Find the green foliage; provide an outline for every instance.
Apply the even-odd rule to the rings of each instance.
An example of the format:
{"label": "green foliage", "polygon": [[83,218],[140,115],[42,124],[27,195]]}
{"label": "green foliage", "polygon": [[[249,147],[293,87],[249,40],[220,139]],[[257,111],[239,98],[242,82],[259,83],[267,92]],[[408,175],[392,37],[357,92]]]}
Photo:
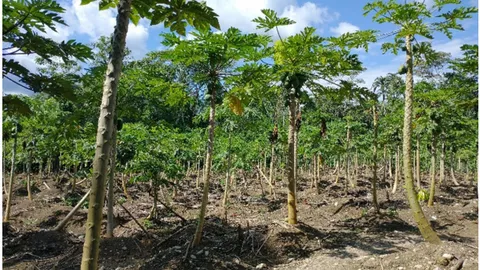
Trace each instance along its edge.
{"label": "green foliage", "polygon": [[421,189],[417,194],[417,200],[420,202],[421,201],[425,202],[429,200],[429,192],[427,190],[423,189]]}
{"label": "green foliage", "polygon": [[[66,25],[60,15],[65,11],[57,2],[50,0],[30,0],[22,1],[8,0],[2,2],[3,12],[3,42],[8,45],[4,46],[2,51],[3,59],[3,77],[26,89],[36,92],[42,92],[61,97],[73,98],[73,85],[71,80],[67,80],[60,76],[49,76],[39,73],[33,73],[14,59],[7,59],[17,55],[37,55],[45,61],[52,62],[52,58],[58,57],[64,62],[71,62],[73,58],[81,61],[85,61],[91,58],[91,48],[71,40],[65,41],[58,43],[49,38],[44,37],[39,35],[38,32],[46,33],[47,28],[56,31],[56,24]],[[19,100],[15,98],[4,96],[2,101],[9,110],[19,110],[19,113],[26,114],[25,104],[20,104]]]}
{"label": "green foliage", "polygon": [[[472,14],[478,12],[477,8],[460,6],[448,11],[444,11],[449,4],[460,4],[460,0],[448,1],[437,0],[431,9],[427,8],[426,2],[415,1],[400,3],[395,0],[391,0],[385,1],[381,0],[378,0],[368,3],[364,7],[364,16],[373,13],[372,20],[380,24],[387,23],[391,23],[401,28],[395,33],[393,42],[386,42],[382,44],[382,50],[385,54],[388,50],[397,55],[399,49],[402,49],[405,45],[404,39],[407,35],[413,38],[417,35],[422,36],[429,39],[433,39],[433,32],[441,32],[451,39],[452,37],[452,30],[463,30],[463,27],[457,22],[467,18],[471,18]],[[442,18],[442,21],[435,20],[431,20],[434,18]],[[424,52],[428,57],[428,53]]]}
{"label": "green foliage", "polygon": [[265,33],[266,32],[270,30],[279,26],[283,26],[290,25],[295,23],[296,22],[292,20],[287,18],[279,18],[276,12],[270,9],[263,9],[261,11],[262,13],[265,17],[264,18],[260,17],[254,19],[253,22],[257,23],[257,29],[265,29]]}
{"label": "green foliage", "polygon": [[[146,1],[132,1],[132,9],[130,15],[130,19],[134,25],[137,25],[141,18],[149,19],[151,21],[151,25],[156,25],[163,22],[165,28],[169,28],[170,31],[185,35],[186,28],[188,24],[199,30],[204,31],[210,29],[211,26],[217,29],[221,29],[218,20],[218,15],[214,12],[212,8],[208,7],[205,2],[178,0],[168,0],[156,1],[148,0]],[[99,3],[99,10],[103,10],[116,7],[119,3],[119,0],[101,0]],[[81,0],[82,5],[90,4],[94,0]]]}

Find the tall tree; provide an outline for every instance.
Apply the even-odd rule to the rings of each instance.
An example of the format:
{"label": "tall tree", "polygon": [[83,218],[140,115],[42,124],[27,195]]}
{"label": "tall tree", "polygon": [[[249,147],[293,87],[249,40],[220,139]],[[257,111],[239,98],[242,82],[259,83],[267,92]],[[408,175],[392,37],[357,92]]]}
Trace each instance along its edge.
{"label": "tall tree", "polygon": [[[207,97],[210,104],[209,109],[208,140],[206,160],[206,176],[204,180],[204,186],[201,209],[200,210],[197,228],[193,242],[193,246],[198,245],[201,241],[208,197],[213,155],[216,104],[221,99],[227,89],[224,86],[225,81],[231,76],[238,75],[234,65],[240,60],[247,59],[248,55],[255,51],[255,48],[264,47],[269,42],[268,38],[254,34],[243,35],[238,28],[230,28],[224,33],[215,33],[208,31],[193,32],[194,40],[182,40],[174,34],[164,34],[164,39],[163,44],[175,48],[164,53],[165,57],[177,63],[182,63],[195,69],[196,80],[202,83],[206,88]],[[238,97],[231,95],[229,97],[234,104],[234,109],[240,106]]]}
{"label": "tall tree", "polygon": [[[110,1],[100,1],[99,9],[107,9],[117,6],[116,26],[112,38],[112,50],[109,57],[103,89],[97,133],[95,157],[93,163],[93,179],[92,190],[90,195],[85,240],[82,259],[82,269],[97,269],[99,252],[100,229],[108,166],[112,145],[111,145],[114,126],[114,120],[117,98],[117,90],[121,72],[127,33],[130,18],[134,24],[138,23],[140,18],[146,18],[151,20],[151,26],[163,22],[166,28],[184,35],[187,22],[200,29],[208,29],[212,26],[218,29],[220,28],[217,17],[213,10],[202,3],[196,1],[170,0],[159,2],[146,1],[136,2],[129,0],[112,0]],[[84,0],[81,4],[88,4],[93,0]]]}
{"label": "tall tree", "polygon": [[[383,52],[390,51],[397,55],[399,49],[404,49],[406,57],[406,77],[405,100],[404,122],[403,129],[403,167],[408,200],[414,216],[422,235],[428,242],[438,244],[442,242],[430,225],[423,212],[418,202],[413,182],[413,177],[411,155],[412,117],[413,107],[413,57],[412,42],[416,40],[416,36],[422,36],[433,40],[433,32],[443,32],[448,38],[452,38],[451,30],[464,30],[458,22],[466,18],[470,18],[473,13],[477,12],[477,8],[460,6],[448,11],[443,12],[449,4],[461,4],[460,0],[447,1],[441,0],[435,0],[433,6],[430,10],[425,3],[416,1],[400,3],[394,0],[390,0],[386,2],[378,0],[365,5],[364,10],[364,15],[374,13],[372,20],[378,23],[390,23],[400,28],[394,36],[394,41],[382,43],[382,48]],[[441,21],[431,19],[433,18],[441,18]],[[425,55],[425,59],[429,59],[429,55]],[[437,11],[436,15],[433,11]]]}
{"label": "tall tree", "polygon": [[279,18],[275,11],[267,9],[261,11],[264,16],[252,20],[258,24],[257,29],[264,29],[266,32],[275,29],[279,39],[275,44],[273,50],[277,75],[282,85],[286,103],[289,109],[288,156],[287,160],[288,182],[288,196],[287,200],[288,212],[288,223],[297,224],[296,195],[296,175],[295,136],[297,127],[301,123],[297,122],[297,104],[304,87],[308,84],[310,88],[324,89],[316,82],[321,79],[332,82],[345,91],[351,90],[354,86],[345,80],[338,84],[331,79],[343,75],[347,75],[362,69],[356,55],[351,55],[348,49],[362,47],[367,48],[367,41],[374,40],[373,31],[363,31],[345,34],[337,38],[322,38],[315,34],[315,28],[307,27],[299,33],[284,39],[280,36],[278,28],[295,22],[287,18]]}

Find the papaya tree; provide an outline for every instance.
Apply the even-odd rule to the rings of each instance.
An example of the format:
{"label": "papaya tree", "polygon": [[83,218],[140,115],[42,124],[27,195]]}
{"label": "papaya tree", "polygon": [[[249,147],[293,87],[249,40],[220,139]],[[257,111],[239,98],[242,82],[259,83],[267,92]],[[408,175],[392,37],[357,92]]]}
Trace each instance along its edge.
{"label": "papaya tree", "polygon": [[[452,38],[452,30],[463,30],[462,26],[457,22],[464,19],[469,18],[478,10],[472,7],[458,6],[450,10],[445,11],[450,4],[460,5],[460,0],[449,1],[435,0],[433,6],[429,9],[424,2],[417,1],[400,3],[394,0],[382,1],[378,0],[366,4],[364,7],[364,15],[373,13],[372,20],[380,24],[390,23],[400,28],[394,35],[394,41],[382,43],[382,48],[383,52],[391,51],[396,55],[400,49],[405,51],[406,58],[404,68],[406,72],[405,105],[403,131],[403,167],[408,200],[416,222],[424,239],[429,242],[435,244],[442,242],[430,225],[423,212],[418,202],[413,183],[413,178],[411,154],[412,119],[413,105],[413,57],[412,42],[416,42],[416,36],[421,36],[432,40],[435,32],[444,33],[448,38]],[[423,55],[428,60],[429,55]]]}
{"label": "papaya tree", "polygon": [[[74,97],[73,92],[73,86],[70,81],[61,76],[50,76],[41,72],[32,72],[13,57],[20,55],[26,55],[37,56],[42,59],[51,62],[51,58],[58,57],[64,62],[73,62],[72,58],[84,62],[91,58],[92,53],[90,48],[73,40],[57,42],[50,38],[39,35],[39,32],[46,33],[47,29],[56,31],[56,25],[67,25],[60,15],[66,11],[55,1],[50,0],[32,1],[22,1],[8,0],[2,2],[3,14],[3,39],[4,45],[2,49],[3,65],[3,78],[24,89],[35,92],[41,92],[49,94],[53,96],[72,99]],[[13,95],[4,95],[3,98],[4,109],[11,111],[29,106]]]}
{"label": "papaya tree", "polygon": [[163,34],[164,39],[163,44],[170,47],[176,46],[173,49],[164,53],[164,57],[171,60],[175,63],[182,63],[195,69],[195,77],[196,81],[201,83],[205,90],[206,96],[210,104],[209,109],[208,139],[207,152],[205,163],[206,176],[204,180],[204,188],[201,207],[198,220],[198,224],[194,239],[192,243],[194,247],[200,243],[202,235],[209,190],[209,183],[211,176],[212,161],[213,155],[216,104],[221,100],[227,89],[223,86],[223,81],[238,73],[235,69],[235,65],[239,60],[246,59],[251,52],[256,48],[260,48],[268,43],[269,39],[255,34],[242,34],[237,28],[229,28],[225,33],[215,33],[211,31],[204,31],[192,32],[194,40],[182,40],[177,36],[173,34]]}
{"label": "papaya tree", "polygon": [[[135,2],[131,0],[113,0],[100,2],[99,9],[107,9],[117,6],[116,24],[112,38],[112,49],[110,53],[103,87],[102,100],[98,122],[95,157],[93,163],[93,183],[89,201],[89,206],[84,247],[82,258],[82,269],[97,269],[99,252],[100,236],[100,227],[102,216],[102,208],[104,197],[109,158],[111,153],[114,118],[117,98],[117,89],[119,84],[128,27],[130,18],[134,24],[138,24],[140,18],[149,18],[152,26],[163,22],[165,27],[184,35],[187,23],[199,29],[208,29],[212,26],[218,29],[220,28],[216,14],[206,4],[195,1],[173,0],[162,2]],[[90,4],[93,0],[84,0],[81,4]]]}
{"label": "papaya tree", "polygon": [[296,134],[300,126],[298,106],[298,100],[307,85],[311,89],[323,89],[318,80],[325,80],[345,89],[352,89],[352,83],[342,80],[340,84],[334,82],[332,78],[362,70],[361,65],[356,55],[351,55],[349,49],[362,47],[367,48],[367,42],[375,39],[372,31],[363,31],[345,34],[337,38],[323,38],[315,34],[315,28],[307,27],[298,34],[282,39],[277,28],[296,23],[288,18],[279,18],[274,10],[261,10],[264,16],[254,19],[258,29],[263,29],[267,32],[276,29],[279,40],[274,44],[273,53],[278,79],[281,83],[286,103],[289,109],[289,124],[287,170],[288,174],[288,196],[287,200],[288,212],[288,223],[297,224],[296,197],[296,146]]}

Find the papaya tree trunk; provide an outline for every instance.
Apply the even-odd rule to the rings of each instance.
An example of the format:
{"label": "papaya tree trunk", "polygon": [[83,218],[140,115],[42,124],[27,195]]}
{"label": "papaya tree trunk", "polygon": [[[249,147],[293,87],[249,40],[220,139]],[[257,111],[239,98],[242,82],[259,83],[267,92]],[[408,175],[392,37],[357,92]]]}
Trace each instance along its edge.
{"label": "papaya tree trunk", "polygon": [[114,179],[116,164],[116,139],[117,131],[115,126],[114,128],[112,138],[112,149],[109,179],[108,179],[107,214],[107,225],[106,238],[112,238],[113,236],[114,225],[113,220],[114,193]]}
{"label": "papaya tree trunk", "polygon": [[336,164],[336,174],[335,183],[337,184],[339,182],[340,176],[340,169],[341,171],[340,164],[340,157],[338,157]]}
{"label": "papaya tree trunk", "polygon": [[[151,184],[153,192],[153,203],[149,216],[146,218],[149,220],[158,218],[157,217],[157,211],[158,193],[158,187],[154,180],[152,180]],[[168,204],[167,200],[165,200],[166,204]],[[162,191],[163,193],[163,190]]]}
{"label": "papaya tree trunk", "polygon": [[383,151],[383,161],[384,165],[383,176],[383,183],[386,183],[386,174],[388,165],[387,158],[387,149],[386,144],[384,144]]}
{"label": "papaya tree trunk", "polygon": [[197,190],[199,187],[199,182],[201,170],[201,160],[200,158],[198,159],[197,170],[196,183],[195,183]]}
{"label": "papaya tree trunk", "polygon": [[373,142],[373,168],[372,189],[372,202],[374,206],[377,213],[379,213],[380,212],[377,198],[377,145],[378,121],[378,117],[376,107],[376,105],[373,105],[373,127],[374,131]]}
{"label": "papaya tree trunk", "polygon": [[288,214],[288,224],[297,224],[296,201],[296,166],[295,145],[296,121],[296,102],[294,93],[291,93],[289,99],[289,122],[288,145],[287,172],[288,174],[288,196],[287,200]]}
{"label": "papaya tree trunk", "polygon": [[208,153],[209,147],[208,149],[208,145],[207,143],[206,148],[204,161],[203,172],[203,177],[202,179],[204,184],[205,182],[207,171],[207,161]]}
{"label": "papaya tree trunk", "polygon": [[345,164],[345,170],[346,184],[346,188],[347,188],[349,183],[352,188],[355,187],[355,186],[351,179],[350,174],[350,152],[349,154],[350,148],[349,150],[350,142],[350,128],[348,127],[347,126],[346,143]]}
{"label": "papaya tree trunk", "polygon": [[421,167],[420,166],[420,140],[418,136],[416,138],[416,179],[417,189],[421,189],[421,175],[420,171]]}
{"label": "papaya tree trunk", "polygon": [[273,193],[274,175],[275,157],[275,143],[271,143],[271,156],[270,165],[269,182],[269,194],[271,197]]}
{"label": "papaya tree trunk", "polygon": [[118,7],[118,13],[116,19],[116,24],[112,40],[112,49],[107,67],[105,80],[103,88],[103,93],[96,139],[96,149],[93,164],[93,171],[92,188],[89,200],[89,206],[86,226],[86,230],[81,267],[82,270],[96,270],[98,267],[98,263],[100,239],[100,233],[102,217],[102,211],[105,194],[105,184],[107,176],[108,164],[109,157],[112,145],[112,134],[114,129],[113,120],[115,113],[117,90],[121,72],[129,21],[132,0],[119,0]]}
{"label": "papaya tree trunk", "polygon": [[193,246],[198,246],[201,240],[205,218],[206,209],[208,201],[209,187],[209,182],[211,175],[212,160],[213,156],[214,139],[215,117],[215,108],[216,86],[212,85],[211,90],[209,124],[208,131],[209,133],[208,146],[206,158],[204,186],[201,207],[198,220],[198,224],[196,230],[193,242]]}
{"label": "papaya tree trunk", "polygon": [[389,167],[388,165],[389,169],[389,177],[392,178],[393,176],[392,161],[392,157],[390,153],[389,157],[389,161],[388,159],[389,163]]}
{"label": "papaya tree trunk", "polygon": [[14,142],[12,151],[11,166],[11,171],[10,175],[8,191],[7,195],[6,212],[5,210],[4,222],[8,222],[11,210],[11,204],[13,193],[13,185],[15,174],[15,161],[16,157],[17,139],[18,135],[17,130],[18,132],[18,127],[16,127],[16,129],[14,137]]}
{"label": "papaya tree trunk", "polygon": [[399,178],[399,172],[400,168],[399,164],[400,164],[399,158],[400,158],[399,150],[399,146],[397,144],[397,149],[395,155],[395,166],[394,181],[393,185],[392,194],[395,194],[397,189]]}
{"label": "papaya tree trunk", "polygon": [[440,163],[440,167],[439,186],[440,184],[441,186],[445,179],[445,143],[443,139],[441,145]]}
{"label": "papaya tree trunk", "polygon": [[459,184],[455,176],[454,169],[454,155],[452,152],[451,156],[450,161],[451,159],[450,170],[451,176],[453,183],[457,186],[459,186]]}
{"label": "papaya tree trunk", "polygon": [[407,197],[415,220],[424,239],[428,242],[434,244],[440,244],[441,240],[440,239],[430,225],[423,212],[417,199],[417,195],[414,188],[412,167],[411,154],[412,119],[413,109],[413,54],[411,44],[412,35],[407,35],[405,39],[406,51],[407,74],[406,77],[405,102],[403,136],[403,165],[406,191],[407,191]]}
{"label": "papaya tree trunk", "polygon": [[31,188],[31,176],[32,158],[32,149],[28,150],[27,171],[27,190],[28,198],[31,202],[32,199]]}
{"label": "papaya tree trunk", "polygon": [[315,186],[316,188],[317,176],[317,156],[314,154],[312,158],[313,175],[311,186],[312,190]]}
{"label": "papaya tree trunk", "polygon": [[435,135],[432,135],[432,139],[431,158],[431,175],[430,190],[428,203],[427,207],[432,207],[433,205],[435,190],[435,186],[436,166],[436,140]]}
{"label": "papaya tree trunk", "polygon": [[225,221],[226,223],[227,219],[227,210],[228,198],[229,186],[230,178],[231,158],[231,132],[229,132],[228,142],[227,159],[227,168],[225,184],[223,201],[222,206],[223,204]]}
{"label": "papaya tree trunk", "polygon": [[315,183],[315,189],[317,186],[318,182],[320,182],[321,176],[320,178],[321,169],[323,165],[322,160],[322,155],[320,154],[318,155],[317,156],[317,181]]}
{"label": "papaya tree trunk", "polygon": [[357,180],[359,167],[358,160],[358,150],[357,148],[355,152],[354,163],[354,176],[353,181],[356,187],[357,183]]}

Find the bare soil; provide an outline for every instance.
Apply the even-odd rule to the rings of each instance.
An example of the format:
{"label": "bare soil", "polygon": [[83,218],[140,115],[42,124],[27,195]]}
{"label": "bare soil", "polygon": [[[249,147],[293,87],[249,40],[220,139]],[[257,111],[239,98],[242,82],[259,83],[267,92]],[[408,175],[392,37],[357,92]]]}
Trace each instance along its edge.
{"label": "bare soil", "polygon": [[[195,189],[195,175],[191,175],[180,183],[176,199],[160,193],[159,198],[185,219],[185,222],[159,203],[157,220],[147,220],[153,201],[149,184],[133,184],[128,187],[129,195],[134,199],[123,204],[148,231],[150,235],[145,235],[124,209],[117,205],[114,209],[116,226],[113,239],[102,239],[99,266],[105,269],[313,269],[450,269],[463,261],[463,269],[478,269],[478,200],[477,187],[463,181],[460,186],[454,186],[449,179],[436,190],[435,205],[429,209],[422,201],[423,211],[444,243],[439,246],[425,243],[416,227],[402,187],[394,194],[390,193],[391,179],[380,183],[378,194],[382,215],[376,215],[371,202],[370,185],[370,173],[362,171],[355,188],[344,189],[344,178],[340,179],[340,184],[335,184],[333,175],[325,173],[316,190],[310,188],[311,177],[301,176],[297,185],[298,198],[297,203],[299,225],[293,226],[286,223],[286,181],[276,181],[276,198],[261,193],[264,188],[266,193],[268,185],[254,175],[245,182],[239,178],[229,197],[227,224],[223,218],[221,176],[214,180],[210,190],[208,212],[201,247],[188,248],[194,233],[201,200],[201,189]],[[15,192],[10,223],[3,223],[3,269],[79,269],[81,260],[87,212],[86,208],[80,209],[62,232],[51,231],[68,213],[82,196],[88,191],[87,182],[82,183],[73,194],[69,192],[68,179],[64,178],[58,183],[50,178],[35,177],[36,187],[32,202],[27,199],[25,188],[19,185],[24,176],[20,175],[16,180]],[[120,188],[119,178],[115,198],[125,197]],[[454,259],[444,259],[445,254],[453,255]],[[423,186],[428,187],[425,174]],[[104,221],[102,234],[105,233],[106,221]],[[44,186],[43,181],[51,188]]]}

